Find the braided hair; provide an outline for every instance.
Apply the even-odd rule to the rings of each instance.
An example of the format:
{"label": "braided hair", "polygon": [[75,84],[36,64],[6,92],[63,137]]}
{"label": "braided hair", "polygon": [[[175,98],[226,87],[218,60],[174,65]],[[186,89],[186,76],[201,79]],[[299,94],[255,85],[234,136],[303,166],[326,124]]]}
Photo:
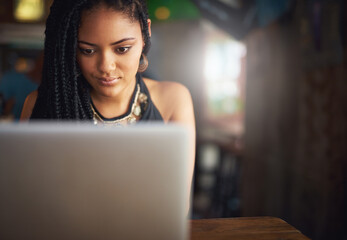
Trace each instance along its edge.
{"label": "braided hair", "polygon": [[42,81],[38,89],[38,96],[30,119],[68,119],[85,120],[92,119],[92,111],[90,105],[90,86],[82,75],[76,60],[77,44],[79,26],[82,12],[94,9],[103,4],[108,7],[120,12],[127,14],[130,19],[140,22],[143,39],[145,44],[142,53],[147,55],[150,45],[150,39],[148,26],[147,22],[148,18],[148,11],[144,0],[55,0],[50,9],[50,13],[46,22],[44,53],[44,60],[42,76]]}

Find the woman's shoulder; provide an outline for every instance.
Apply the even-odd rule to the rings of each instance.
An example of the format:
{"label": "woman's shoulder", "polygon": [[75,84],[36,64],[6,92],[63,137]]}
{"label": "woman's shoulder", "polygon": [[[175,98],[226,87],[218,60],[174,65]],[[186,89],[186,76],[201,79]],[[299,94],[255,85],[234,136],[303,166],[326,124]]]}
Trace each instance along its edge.
{"label": "woman's shoulder", "polygon": [[149,91],[152,100],[155,105],[158,109],[161,114],[166,121],[172,120],[175,118],[175,114],[185,108],[189,108],[192,104],[191,96],[189,91],[186,86],[182,84],[177,82],[165,81],[158,81],[146,78],[143,79]]}
{"label": "woman's shoulder", "polygon": [[164,96],[168,94],[172,94],[172,95],[177,97],[177,94],[184,94],[182,95],[189,94],[190,96],[189,90],[182,84],[177,82],[167,81],[159,81],[147,78],[144,78],[144,81],[146,85],[150,92],[151,94],[152,92],[156,95],[158,94]]}
{"label": "woman's shoulder", "polygon": [[32,113],[33,109],[35,105],[38,94],[37,90],[36,90],[32,92],[27,96],[25,101],[23,105],[22,112],[20,118],[20,120],[28,120],[30,117]]}

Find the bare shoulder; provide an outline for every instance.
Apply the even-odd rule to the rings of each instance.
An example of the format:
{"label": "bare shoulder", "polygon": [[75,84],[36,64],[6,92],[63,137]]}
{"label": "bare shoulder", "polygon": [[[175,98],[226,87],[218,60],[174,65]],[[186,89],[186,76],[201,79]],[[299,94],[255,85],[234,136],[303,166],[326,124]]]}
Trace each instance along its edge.
{"label": "bare shoulder", "polygon": [[36,102],[37,97],[38,93],[37,90],[32,92],[27,96],[27,97],[23,105],[23,107],[20,118],[21,121],[24,121],[29,119],[31,115]]}
{"label": "bare shoulder", "polygon": [[150,92],[152,98],[155,97],[162,97],[159,99],[166,98],[177,98],[176,100],[180,98],[181,97],[189,97],[190,99],[190,93],[188,89],[182,84],[177,82],[165,81],[157,81],[150,79],[145,78],[144,81]]}
{"label": "bare shoulder", "polygon": [[191,96],[189,91],[183,84],[175,82],[165,81],[157,81],[149,79],[144,78],[144,81],[150,93],[153,102],[163,117],[165,121],[175,121],[180,122],[182,119],[182,114],[192,116],[193,112],[193,106]]}

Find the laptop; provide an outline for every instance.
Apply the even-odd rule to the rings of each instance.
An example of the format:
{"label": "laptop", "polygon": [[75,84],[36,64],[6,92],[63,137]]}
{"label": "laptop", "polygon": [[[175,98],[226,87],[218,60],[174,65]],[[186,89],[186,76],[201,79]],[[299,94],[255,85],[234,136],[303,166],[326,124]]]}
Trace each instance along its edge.
{"label": "laptop", "polygon": [[189,181],[188,176],[188,143],[186,130],[182,126],[158,124],[138,124],[132,127],[118,128],[97,127],[89,124],[57,123],[28,123],[24,124],[0,124],[0,239],[39,239],[84,239],[119,239],[184,240],[188,238]]}

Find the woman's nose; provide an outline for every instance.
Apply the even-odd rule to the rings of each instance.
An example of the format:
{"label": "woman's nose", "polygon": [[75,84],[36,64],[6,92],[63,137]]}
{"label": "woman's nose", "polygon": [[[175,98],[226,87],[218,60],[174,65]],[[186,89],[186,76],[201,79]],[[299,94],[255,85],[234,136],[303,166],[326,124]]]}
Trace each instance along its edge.
{"label": "woman's nose", "polygon": [[107,53],[103,53],[99,61],[98,67],[100,72],[104,73],[105,74],[112,74],[112,70],[113,72],[116,68],[116,58],[114,54],[113,53],[105,52]]}

